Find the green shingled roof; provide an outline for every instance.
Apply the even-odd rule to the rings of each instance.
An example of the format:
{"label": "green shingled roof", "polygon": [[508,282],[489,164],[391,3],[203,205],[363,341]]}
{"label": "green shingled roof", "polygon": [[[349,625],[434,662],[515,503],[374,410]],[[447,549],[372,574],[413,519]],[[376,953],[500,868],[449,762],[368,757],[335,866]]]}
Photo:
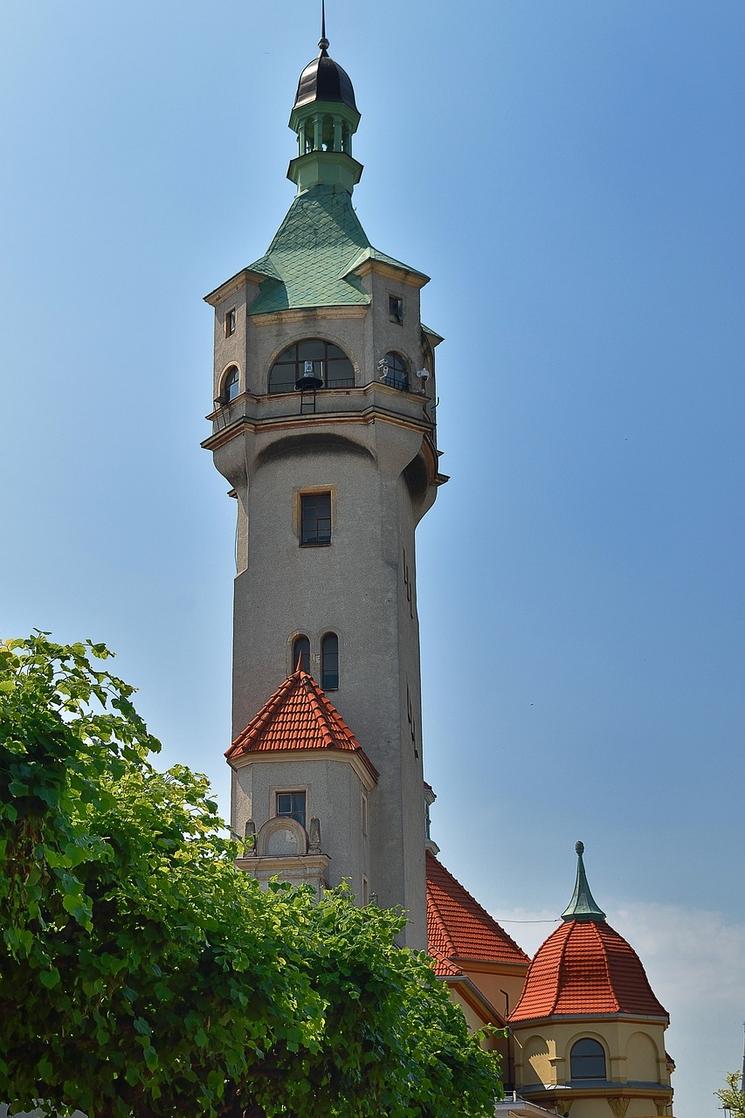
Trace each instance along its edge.
{"label": "green shingled roof", "polygon": [[347,265],[363,249],[369,247],[369,242],[352,206],[351,195],[324,184],[319,185],[296,197],[265,255],[249,267],[267,277],[250,309],[252,315],[293,308],[336,305],[368,305],[369,297],[356,277],[342,278]]}
{"label": "green shingled roof", "polygon": [[348,273],[366,259],[377,259],[413,272],[401,263],[378,252],[371,245],[353,208],[350,193],[322,184],[296,196],[266,254],[248,267],[266,277],[248,313],[254,315],[302,307],[369,305],[370,298],[358,277]]}

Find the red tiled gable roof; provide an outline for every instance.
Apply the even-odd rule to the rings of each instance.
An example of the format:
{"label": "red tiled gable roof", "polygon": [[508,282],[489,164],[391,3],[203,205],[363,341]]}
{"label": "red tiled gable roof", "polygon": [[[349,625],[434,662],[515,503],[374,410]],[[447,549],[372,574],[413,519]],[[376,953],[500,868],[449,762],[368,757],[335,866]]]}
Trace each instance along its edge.
{"label": "red tiled gable roof", "polygon": [[461,975],[462,971],[456,960],[469,960],[515,964],[528,964],[528,957],[491,916],[478,903],[429,850],[426,863],[427,875],[427,918],[428,952],[435,961],[435,972],[443,977]]}
{"label": "red tiled gable roof", "polygon": [[249,753],[308,750],[333,750],[356,753],[376,781],[378,774],[353,733],[320,687],[308,673],[299,668],[288,677],[237,737],[225,754],[230,762]]}
{"label": "red tiled gable roof", "polygon": [[628,1014],[667,1017],[667,1013],[654,995],[641,962],[632,947],[604,921],[568,921],[561,924],[542,945],[531,964],[521,998],[510,1017],[511,1022],[562,1015]]}

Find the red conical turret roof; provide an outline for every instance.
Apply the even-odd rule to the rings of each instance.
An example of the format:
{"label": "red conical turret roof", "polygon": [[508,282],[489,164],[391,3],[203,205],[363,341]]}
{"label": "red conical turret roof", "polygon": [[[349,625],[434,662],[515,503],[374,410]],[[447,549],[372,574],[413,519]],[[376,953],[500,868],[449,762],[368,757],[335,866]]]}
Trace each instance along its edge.
{"label": "red conical turret roof", "polygon": [[562,918],[563,922],[540,947],[531,964],[521,998],[510,1017],[512,1023],[555,1016],[626,1014],[669,1018],[666,1011],[654,995],[639,957],[625,939],[606,923],[604,913],[595,902],[588,885],[583,862],[584,845],[578,841],[576,848],[578,858],[577,877],[573,897]]}
{"label": "red conical turret roof", "polygon": [[306,672],[299,668],[287,678],[237,737],[226,752],[227,761],[233,761],[249,753],[284,751],[332,750],[356,753],[375,781],[378,776],[377,770],[366,755],[359,742],[340,714],[314,679]]}
{"label": "red conical turret roof", "polygon": [[512,1023],[558,1015],[632,1014],[668,1018],[667,1012],[654,995],[639,957],[625,939],[605,922],[568,921],[561,924],[539,949],[530,967],[521,999],[509,1019]]}

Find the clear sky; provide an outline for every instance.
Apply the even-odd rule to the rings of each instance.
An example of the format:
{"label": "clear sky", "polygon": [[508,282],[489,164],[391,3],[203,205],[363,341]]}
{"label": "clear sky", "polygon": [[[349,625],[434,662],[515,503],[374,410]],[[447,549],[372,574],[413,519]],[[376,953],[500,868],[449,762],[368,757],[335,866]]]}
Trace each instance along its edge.
{"label": "clear sky", "polygon": [[[354,152],[366,166],[355,205],[373,243],[434,277],[423,293],[424,320],[447,338],[438,351],[442,467],[452,478],[420,530],[418,556],[427,772],[439,795],[432,819],[444,861],[498,918],[551,921],[567,902],[573,883],[575,838],[586,841],[588,874],[598,900],[644,957],[656,992],[673,1016],[668,1045],[677,1062],[677,1118],[714,1116],[712,1092],[740,1062],[745,998],[745,903],[742,885],[745,700],[745,532],[743,526],[745,167],[743,136],[745,6],[741,0],[463,0],[453,6],[418,0],[329,0],[330,51],[352,74],[363,118]],[[265,250],[293,195],[284,173],[294,145],[286,124],[299,71],[316,52],[316,0],[236,3],[4,0],[0,41],[0,368],[1,620],[7,634],[43,627],[65,641],[88,635],[110,643],[166,753],[208,773],[227,806],[233,505],[201,442],[211,401],[212,313],[200,297]],[[531,950],[552,925],[508,923],[509,932]]]}

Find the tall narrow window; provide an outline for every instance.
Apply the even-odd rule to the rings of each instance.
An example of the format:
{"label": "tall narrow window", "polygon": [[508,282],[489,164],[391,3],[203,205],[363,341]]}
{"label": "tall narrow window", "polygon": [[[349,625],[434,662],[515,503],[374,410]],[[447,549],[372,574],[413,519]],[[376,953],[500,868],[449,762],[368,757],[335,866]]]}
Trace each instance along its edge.
{"label": "tall narrow window", "polygon": [[606,1067],[605,1050],[599,1042],[591,1038],[584,1038],[577,1041],[572,1047],[570,1055],[570,1071],[572,1079],[606,1079]]}
{"label": "tall narrow window", "polygon": [[300,634],[295,639],[293,643],[292,654],[292,670],[296,671],[299,666],[301,670],[309,674],[310,670],[310,642],[307,636]]}
{"label": "tall narrow window", "polygon": [[224,321],[225,331],[225,336],[228,337],[235,333],[236,325],[236,308],[231,308],[226,312]]}
{"label": "tall narrow window", "polygon": [[339,686],[339,645],[338,636],[334,633],[326,633],[323,638],[321,646],[322,676],[321,685],[324,690],[336,690]]}
{"label": "tall narrow window", "polygon": [[306,793],[302,791],[276,792],[276,816],[292,818],[304,828],[306,824]]}
{"label": "tall narrow window", "polygon": [[230,402],[238,396],[239,392],[239,371],[237,367],[233,365],[227,369],[223,379],[222,400],[225,402]]}
{"label": "tall narrow window", "polygon": [[403,324],[404,312],[403,299],[399,296],[389,294],[388,298],[389,306],[389,317],[391,321],[400,325]]}
{"label": "tall narrow window", "polygon": [[320,492],[300,494],[300,542],[302,546],[325,546],[331,544],[331,492]]}

